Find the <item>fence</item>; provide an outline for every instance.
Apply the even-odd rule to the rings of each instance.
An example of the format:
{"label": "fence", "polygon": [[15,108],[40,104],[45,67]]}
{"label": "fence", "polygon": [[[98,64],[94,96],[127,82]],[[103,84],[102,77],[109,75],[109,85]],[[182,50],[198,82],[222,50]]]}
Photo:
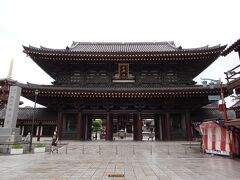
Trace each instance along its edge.
{"label": "fence", "polygon": [[71,144],[71,143],[68,145],[66,144],[62,151],[70,154],[75,153],[85,155],[117,155],[146,156],[152,155],[157,156],[176,156],[180,157],[182,156],[201,155],[200,150],[200,145],[198,144],[190,144],[192,143],[184,144],[170,144],[152,143],[146,144],[142,143],[130,143],[114,144],[116,143],[109,144],[105,143],[97,144],[88,143],[78,144]]}

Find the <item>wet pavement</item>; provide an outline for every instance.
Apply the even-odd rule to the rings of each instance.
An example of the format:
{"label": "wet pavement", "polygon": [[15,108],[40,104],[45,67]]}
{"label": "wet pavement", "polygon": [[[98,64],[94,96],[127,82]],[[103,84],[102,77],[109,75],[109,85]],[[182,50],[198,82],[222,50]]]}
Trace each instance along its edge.
{"label": "wet pavement", "polygon": [[[232,160],[226,157],[208,155],[200,153],[199,145],[195,144],[189,145],[189,142],[165,142],[145,141],[141,142],[125,141],[115,141],[111,142],[97,141],[86,142],[64,141],[61,143],[69,143],[59,148],[59,153],[52,154],[48,152],[35,154],[11,155],[4,155],[0,156],[0,179],[78,179],[82,180],[89,179],[96,180],[103,179],[126,179],[133,180],[137,179],[141,180],[179,180],[183,179],[192,180],[192,179],[203,180],[207,179],[212,180],[240,179],[240,160]],[[48,145],[50,142],[45,141]]]}

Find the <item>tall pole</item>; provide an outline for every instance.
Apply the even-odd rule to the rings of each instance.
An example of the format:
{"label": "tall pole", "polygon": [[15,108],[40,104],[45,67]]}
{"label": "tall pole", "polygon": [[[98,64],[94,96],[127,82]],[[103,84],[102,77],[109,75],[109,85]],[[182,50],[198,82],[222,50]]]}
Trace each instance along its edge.
{"label": "tall pole", "polygon": [[32,120],[31,134],[30,138],[29,151],[30,152],[31,152],[32,146],[33,132],[34,126],[35,114],[36,108],[36,104],[38,92],[37,88],[35,91],[35,93],[34,108]]}
{"label": "tall pole", "polygon": [[224,123],[226,123],[228,121],[227,112],[226,106],[224,98],[224,92],[222,82],[220,82],[220,86],[221,96],[222,103],[224,116]]}
{"label": "tall pole", "polygon": [[[224,117],[224,123],[225,125],[228,120],[227,111],[225,102],[224,97],[224,93],[222,83],[221,81],[220,87],[221,93],[221,97],[223,109]],[[227,128],[228,137],[229,141],[230,157],[233,158],[232,147],[230,132],[230,130],[229,126],[225,127]]]}

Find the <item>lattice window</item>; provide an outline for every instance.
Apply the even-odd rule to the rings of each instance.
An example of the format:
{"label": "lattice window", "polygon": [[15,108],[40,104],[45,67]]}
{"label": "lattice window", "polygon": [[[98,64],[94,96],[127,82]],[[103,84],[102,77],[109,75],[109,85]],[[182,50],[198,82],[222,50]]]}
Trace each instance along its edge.
{"label": "lattice window", "polygon": [[177,74],[176,73],[172,71],[168,71],[165,78],[166,83],[174,84],[178,82]]}
{"label": "lattice window", "polygon": [[81,79],[81,75],[80,72],[76,71],[76,72],[71,73],[70,82],[72,83],[76,83],[80,82],[82,78]]}
{"label": "lattice window", "polygon": [[161,73],[157,71],[149,71],[145,70],[141,72],[140,73],[139,78],[140,82],[149,83],[161,83],[162,79]]}
{"label": "lattice window", "polygon": [[99,70],[101,71],[89,71],[86,78],[87,83],[107,83],[109,78],[108,79],[108,75],[105,71]]}

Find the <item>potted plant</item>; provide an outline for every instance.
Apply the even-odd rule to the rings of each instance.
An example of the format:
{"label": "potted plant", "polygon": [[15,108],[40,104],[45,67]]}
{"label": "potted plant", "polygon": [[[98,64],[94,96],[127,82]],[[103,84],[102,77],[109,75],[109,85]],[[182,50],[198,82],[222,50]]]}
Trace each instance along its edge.
{"label": "potted plant", "polygon": [[45,152],[45,150],[46,148],[44,144],[36,144],[34,147],[34,153],[38,153]]}
{"label": "potted plant", "polygon": [[23,154],[23,148],[22,144],[13,144],[10,150],[10,154]]}

